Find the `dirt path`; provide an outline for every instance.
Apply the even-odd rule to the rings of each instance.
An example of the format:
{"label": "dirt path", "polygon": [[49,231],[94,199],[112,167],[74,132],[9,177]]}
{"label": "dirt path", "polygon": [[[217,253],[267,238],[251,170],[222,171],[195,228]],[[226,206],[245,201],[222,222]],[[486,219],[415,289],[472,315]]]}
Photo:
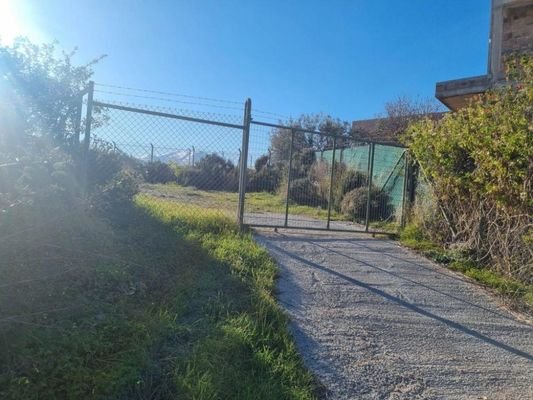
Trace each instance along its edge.
{"label": "dirt path", "polygon": [[462,277],[434,264],[388,240],[373,239],[367,236],[351,234],[274,233],[271,229],[256,232],[257,240],[268,248],[280,264],[279,298],[291,318],[291,329],[307,365],[319,378],[328,390],[327,399],[533,399],[533,328],[501,307],[495,298]]}

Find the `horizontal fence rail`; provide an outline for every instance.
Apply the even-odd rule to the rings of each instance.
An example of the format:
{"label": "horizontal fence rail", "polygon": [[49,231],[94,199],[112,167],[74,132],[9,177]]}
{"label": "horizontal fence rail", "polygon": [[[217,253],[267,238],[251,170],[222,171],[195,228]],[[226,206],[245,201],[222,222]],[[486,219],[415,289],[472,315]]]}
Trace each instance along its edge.
{"label": "horizontal fence rail", "polygon": [[[141,190],[148,195],[175,202],[185,211],[198,214],[213,213],[236,220],[241,229],[248,227],[265,227],[357,232],[388,233],[394,232],[403,224],[406,205],[405,197],[408,192],[408,174],[406,150],[396,143],[361,141],[354,137],[253,119],[251,100],[246,101],[241,116],[218,114],[214,117],[208,112],[133,105],[93,98],[94,87],[89,87],[86,109],[89,121],[99,116],[103,122],[94,124],[86,123],[83,141],[87,147],[87,180],[94,179],[89,160],[101,153],[111,154],[137,172],[142,179]],[[111,160],[108,168],[112,169],[116,160]]]}

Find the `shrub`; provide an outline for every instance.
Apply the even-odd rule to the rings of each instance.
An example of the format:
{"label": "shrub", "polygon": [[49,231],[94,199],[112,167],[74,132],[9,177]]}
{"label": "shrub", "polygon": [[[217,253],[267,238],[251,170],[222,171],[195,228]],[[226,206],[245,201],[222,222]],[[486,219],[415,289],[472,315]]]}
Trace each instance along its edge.
{"label": "shrub", "polygon": [[263,168],[267,167],[269,162],[269,156],[267,155],[263,155],[256,159],[254,166],[256,172],[260,172]]}
{"label": "shrub", "polygon": [[247,187],[247,191],[252,192],[268,192],[275,193],[279,187],[281,178],[281,173],[279,169],[274,167],[266,167],[257,172],[253,171],[249,171],[248,178]]}
{"label": "shrub", "polygon": [[353,170],[347,170],[339,180],[339,187],[340,191],[343,195],[355,189],[362,187],[367,187],[368,179],[366,174],[359,171]]}
{"label": "shrub", "polygon": [[330,177],[330,170],[329,163],[323,160],[319,160],[311,166],[309,175],[312,182],[316,185],[316,190],[318,195],[325,203],[329,197],[329,190],[331,178]]}
{"label": "shrub", "polygon": [[361,172],[349,169],[343,169],[339,168],[340,171],[335,174],[336,178],[333,183],[333,208],[338,211],[341,211],[341,203],[347,193],[359,188],[363,188],[367,189],[368,180],[366,174]]}
{"label": "shrub", "polygon": [[171,182],[176,181],[175,170],[169,165],[159,161],[151,162],[143,166],[142,172],[145,180],[150,183],[163,183],[163,184]]}
{"label": "shrub", "polygon": [[325,205],[324,200],[318,195],[317,187],[313,184],[309,178],[300,178],[292,181],[289,189],[289,199],[295,203],[302,205],[306,205],[315,207],[317,206],[324,207]]}
{"label": "shrub", "polygon": [[295,179],[299,178],[303,178],[309,176],[312,167],[316,160],[316,157],[314,149],[304,149],[299,152],[293,155],[292,175]]}
{"label": "shrub", "polygon": [[[0,150],[0,162],[8,164],[0,169],[0,214],[7,213],[13,208],[29,206],[34,207],[66,207],[79,199],[81,193],[80,186],[77,181],[76,169],[72,160],[60,147],[52,147],[49,138],[32,138],[21,142],[15,145],[9,142],[4,144]],[[4,139],[0,136],[0,142]]]}
{"label": "shrub", "polygon": [[[347,217],[355,221],[360,221],[364,220],[366,216],[368,193],[368,187],[359,187],[345,194],[341,203],[341,212]],[[394,209],[392,205],[390,196],[386,193],[375,188],[372,188],[370,192],[370,206],[369,221],[381,221],[386,220],[392,216]]]}
{"label": "shrub", "polygon": [[91,206],[99,213],[107,218],[112,222],[118,225],[126,225],[132,214],[133,208],[132,199],[139,192],[138,177],[131,172],[125,171],[121,171],[109,182],[95,191],[91,198]]}
{"label": "shrub", "polygon": [[419,163],[434,197],[434,209],[438,210],[431,219],[438,218],[438,223],[421,224],[430,238],[438,240],[440,244],[449,247],[459,243],[473,252],[475,261],[491,265],[498,272],[521,279],[529,280],[533,279],[531,264],[533,248],[524,241],[532,227],[532,161],[533,136],[531,130],[533,95],[533,56],[525,56],[509,60],[507,66],[508,82],[482,95],[468,106],[456,112],[448,114],[439,121],[427,119],[411,125],[404,139],[409,146],[411,153]]}
{"label": "shrub", "polygon": [[232,162],[224,159],[216,154],[210,154],[199,161],[195,167],[181,170],[178,175],[177,179],[178,183],[187,186],[192,186],[198,189],[207,190],[234,191],[238,190],[238,170],[234,167]]}
{"label": "shrub", "polygon": [[[139,162],[119,151],[114,148],[113,144],[100,140],[88,151],[87,168],[87,182],[89,190],[105,185],[111,181],[118,173],[125,169],[133,170],[139,168]],[[80,163],[79,167],[82,171],[85,167],[82,156],[79,158]]]}

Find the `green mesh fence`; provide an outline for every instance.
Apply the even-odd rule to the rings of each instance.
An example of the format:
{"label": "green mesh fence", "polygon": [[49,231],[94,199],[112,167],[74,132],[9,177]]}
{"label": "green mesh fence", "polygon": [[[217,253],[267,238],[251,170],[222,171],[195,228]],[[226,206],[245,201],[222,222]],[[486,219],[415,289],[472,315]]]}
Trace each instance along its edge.
{"label": "green mesh fence", "polygon": [[[405,169],[405,149],[399,147],[375,144],[374,157],[374,164],[372,178],[373,186],[383,191],[389,195],[397,215],[402,212],[404,191]],[[368,175],[368,164],[370,152],[370,144],[360,144],[362,145],[337,150],[335,154],[335,160],[344,164],[349,168],[363,173]],[[333,149],[316,153],[316,158],[331,163],[333,155]]]}

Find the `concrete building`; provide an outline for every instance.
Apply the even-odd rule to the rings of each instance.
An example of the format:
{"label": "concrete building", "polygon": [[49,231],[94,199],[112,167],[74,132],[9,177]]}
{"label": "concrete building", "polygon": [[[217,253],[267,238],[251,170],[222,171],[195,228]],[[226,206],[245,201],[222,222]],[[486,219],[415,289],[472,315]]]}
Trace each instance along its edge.
{"label": "concrete building", "polygon": [[533,0],[492,0],[491,7],[491,22],[489,42],[488,71],[486,75],[441,82],[436,83],[436,97],[445,105],[452,110],[456,110],[467,105],[471,98],[485,91],[504,79],[504,65],[503,61],[507,55],[517,52],[526,52],[533,53]]}

